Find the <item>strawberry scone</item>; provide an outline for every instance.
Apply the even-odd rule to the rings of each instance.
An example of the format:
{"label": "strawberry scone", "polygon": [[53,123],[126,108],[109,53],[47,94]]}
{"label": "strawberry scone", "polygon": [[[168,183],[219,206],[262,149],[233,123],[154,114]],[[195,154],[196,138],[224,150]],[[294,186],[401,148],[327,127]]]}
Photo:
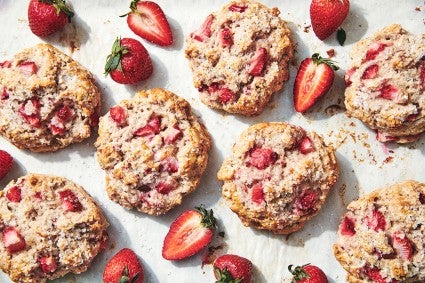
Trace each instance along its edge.
{"label": "strawberry scone", "polygon": [[0,269],[7,273],[13,282],[24,283],[42,283],[63,276],[68,273],[80,273],[86,270],[96,255],[106,247],[107,235],[106,230],[108,224],[100,209],[89,194],[81,187],[69,180],[59,177],[35,174],[29,174],[9,183],[0,194]]}
{"label": "strawberry scone", "polygon": [[226,158],[218,173],[218,179],[224,182],[222,189],[222,194],[231,208],[239,217],[245,226],[252,226],[259,229],[266,229],[278,234],[287,234],[299,230],[304,226],[304,222],[316,215],[325,201],[329,191],[338,178],[338,169],[333,147],[325,145],[321,137],[313,132],[307,132],[300,127],[281,122],[279,123],[261,123],[250,127],[244,131],[233,147],[232,157]]}
{"label": "strawberry scone", "polygon": [[281,89],[289,74],[288,65],[293,56],[294,47],[290,37],[291,33],[287,25],[279,16],[280,11],[276,8],[269,8],[258,2],[246,0],[228,2],[220,11],[208,15],[201,27],[189,35],[186,40],[187,45],[185,52],[193,72],[194,86],[198,89],[201,101],[212,108],[221,109],[225,111],[249,116],[261,113],[273,94]]}
{"label": "strawberry scone", "polygon": [[338,240],[334,247],[334,255],[348,273],[348,282],[352,283],[359,282],[384,282],[388,283],[405,282],[413,282],[425,280],[425,255],[423,251],[423,247],[425,240],[425,184],[414,181],[405,181],[373,192],[350,203],[339,227]]}
{"label": "strawberry scone", "polygon": [[345,103],[348,115],[359,119],[377,132],[377,139],[382,142],[393,141],[400,143],[412,142],[418,139],[420,135],[425,129],[425,77],[425,34],[419,35],[410,34],[399,25],[394,24],[378,32],[371,37],[357,43],[351,52],[352,64],[345,77],[347,88],[345,92]]}
{"label": "strawberry scone", "polygon": [[123,100],[100,119],[99,130],[99,137],[95,144],[97,148],[97,157],[101,166],[106,172],[106,189],[110,198],[124,207],[129,209],[133,208],[145,213],[156,215],[164,214],[172,208],[182,202],[183,196],[195,190],[206,167],[211,142],[208,132],[192,113],[190,105],[187,101],[164,89],[152,89],[145,91],[139,91],[131,100]]}
{"label": "strawberry scone", "polygon": [[10,61],[0,62],[0,133],[18,148],[39,152],[54,151],[67,146],[72,143],[79,142],[89,137],[91,133],[91,126],[97,124],[100,105],[100,92],[95,84],[93,76],[77,62],[49,44],[38,44],[19,53]]}

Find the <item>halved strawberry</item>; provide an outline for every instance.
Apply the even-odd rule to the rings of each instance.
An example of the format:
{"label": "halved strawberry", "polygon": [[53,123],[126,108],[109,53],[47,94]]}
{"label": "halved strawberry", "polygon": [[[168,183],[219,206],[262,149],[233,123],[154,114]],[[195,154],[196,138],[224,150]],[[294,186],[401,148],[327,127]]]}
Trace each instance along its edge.
{"label": "halved strawberry", "polygon": [[258,49],[257,49],[254,55],[250,60],[249,62],[248,73],[253,76],[261,76],[262,73],[264,69],[267,59],[268,55],[267,54],[267,50],[264,48],[260,48]]}
{"label": "halved strawberry", "polygon": [[241,13],[245,11],[247,8],[247,6],[238,4],[232,4],[228,9],[233,12],[237,12]]}
{"label": "halved strawberry", "polygon": [[373,208],[371,212],[366,216],[365,217],[365,223],[368,228],[373,230],[377,232],[380,230],[385,230],[386,225],[386,221],[384,216],[380,211],[375,208]]}
{"label": "halved strawberry", "polygon": [[306,112],[317,100],[328,92],[333,83],[335,74],[334,75],[334,70],[339,70],[330,59],[323,58],[316,52],[311,58],[307,58],[302,61],[295,80],[294,89],[294,105],[297,112]]}
{"label": "halved strawberry", "polygon": [[164,140],[165,144],[172,144],[180,138],[182,137],[182,132],[180,128],[176,125],[174,127],[170,127],[165,131],[165,135]]}
{"label": "halved strawberry", "polygon": [[380,90],[380,96],[385,99],[390,100],[397,101],[399,97],[398,90],[394,85],[390,84],[384,84]]}
{"label": "halved strawberry", "polygon": [[302,154],[306,155],[307,154],[315,151],[315,148],[313,143],[309,137],[305,137],[301,142],[299,146],[299,150]]}
{"label": "halved strawberry", "polygon": [[127,24],[132,31],[139,36],[153,43],[163,46],[170,46],[173,42],[173,35],[168,22],[164,13],[160,6],[156,2],[147,1],[133,0],[130,5],[131,11],[127,14],[122,16],[122,17],[127,15]]}
{"label": "halved strawberry", "polygon": [[161,159],[160,165],[161,163],[160,171],[165,172],[173,173],[177,172],[179,168],[179,164],[177,159],[174,157],[172,156],[170,156],[166,158],[162,160]]}
{"label": "halved strawberry", "polygon": [[403,259],[408,260],[412,258],[414,251],[414,246],[412,242],[404,233],[400,231],[395,231],[392,237],[394,250],[395,249],[396,250],[398,255],[400,255]]}
{"label": "halved strawberry", "polygon": [[18,66],[21,72],[25,75],[29,76],[37,73],[38,68],[36,64],[34,62],[30,61],[26,61],[19,64]]}
{"label": "halved strawberry", "polygon": [[39,263],[41,268],[43,272],[47,274],[52,273],[56,270],[58,266],[56,261],[54,257],[52,256],[46,256],[39,258]]}
{"label": "halved strawberry", "polygon": [[220,42],[222,47],[228,47],[232,46],[233,42],[233,37],[232,33],[229,28],[223,28],[220,32]]}
{"label": "halved strawberry", "polygon": [[71,190],[68,189],[63,191],[59,192],[59,195],[62,202],[62,207],[65,211],[76,212],[82,211],[83,207],[81,203],[77,197]]}
{"label": "halved strawberry", "polygon": [[351,78],[353,74],[354,74],[357,69],[358,68],[353,67],[346,71],[344,78],[346,86],[350,86],[352,83]]}
{"label": "halved strawberry", "polygon": [[224,104],[229,102],[230,101],[234,100],[235,94],[229,89],[224,87],[219,90],[219,100]]}
{"label": "halved strawberry", "polygon": [[377,77],[378,76],[379,66],[375,64],[372,65],[366,68],[361,78],[364,79],[373,79]]}
{"label": "halved strawberry", "polygon": [[264,194],[263,187],[261,183],[257,183],[252,189],[252,193],[251,198],[252,202],[253,202],[258,205],[260,205],[264,200]]}
{"label": "halved strawberry", "polygon": [[22,104],[18,111],[21,115],[26,121],[28,123],[32,126],[38,128],[41,126],[40,109],[40,104],[39,100],[33,98],[29,100]]}
{"label": "halved strawberry", "polygon": [[278,158],[278,157],[277,153],[270,149],[255,148],[251,150],[250,149],[247,165],[256,167],[256,168],[261,170],[266,168],[275,162]]}
{"label": "halved strawberry", "polygon": [[356,231],[355,230],[355,220],[347,216],[344,216],[340,226],[340,231],[341,235],[347,236],[351,236],[355,235]]}
{"label": "halved strawberry", "polygon": [[3,230],[2,235],[2,241],[8,252],[13,253],[15,253],[25,249],[26,245],[26,243],[24,239],[20,233],[16,228],[12,227],[7,227]]}
{"label": "halved strawberry", "polygon": [[316,191],[309,189],[305,189],[295,200],[294,206],[296,210],[300,213],[305,214],[314,212],[317,208],[316,209],[316,204],[319,199],[318,193]]}
{"label": "halved strawberry", "polygon": [[158,183],[155,188],[160,194],[165,194],[165,195],[169,193],[173,190],[175,189],[175,187],[172,183],[162,182],[162,181]]}
{"label": "halved strawberry", "polygon": [[13,163],[13,157],[7,152],[3,150],[0,150],[0,180],[7,175],[10,170],[11,170]]}
{"label": "halved strawberry", "polygon": [[21,189],[17,186],[12,186],[6,193],[6,197],[9,201],[13,202],[18,203],[20,202],[22,198],[21,193]]}
{"label": "halved strawberry", "polygon": [[122,107],[117,105],[117,106],[112,107],[110,110],[110,115],[112,119],[118,126],[122,126],[127,124],[127,115],[126,110]]}
{"label": "halved strawberry", "polygon": [[6,87],[3,87],[3,90],[0,97],[1,100],[5,100],[9,98],[9,94]]}
{"label": "halved strawberry", "polygon": [[197,253],[210,243],[213,235],[213,231],[216,227],[216,222],[212,210],[208,211],[201,206],[196,208],[196,210],[189,210],[180,215],[171,225],[170,229],[165,238],[162,250],[162,257],[168,260],[180,260],[191,256]]}
{"label": "halved strawberry", "polygon": [[388,46],[387,44],[376,42],[375,42],[370,45],[365,57],[365,61],[370,61],[375,59],[378,55],[380,53]]}
{"label": "halved strawberry", "polygon": [[200,27],[199,29],[195,31],[190,34],[190,37],[198,41],[202,42],[211,37],[211,26],[214,19],[214,17],[211,13],[210,15],[208,15],[204,22]]}

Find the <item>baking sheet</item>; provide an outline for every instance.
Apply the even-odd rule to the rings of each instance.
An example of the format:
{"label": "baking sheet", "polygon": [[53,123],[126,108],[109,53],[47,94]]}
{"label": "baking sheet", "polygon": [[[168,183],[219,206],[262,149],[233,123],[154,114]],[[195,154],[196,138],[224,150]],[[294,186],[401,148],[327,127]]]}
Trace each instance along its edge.
{"label": "baking sheet", "polygon": [[[345,47],[339,46],[334,35],[323,42],[317,39],[309,26],[309,1],[286,0],[262,2],[269,6],[277,6],[292,30],[297,44],[294,62],[290,68],[290,79],[282,90],[277,93],[261,115],[249,118],[230,115],[210,109],[199,101],[197,91],[193,86],[191,73],[184,55],[184,36],[200,26],[208,14],[219,9],[227,1],[217,0],[199,0],[157,1],[166,13],[174,34],[175,42],[172,47],[162,48],[138,38],[128,27],[125,19],[117,17],[127,12],[130,1],[97,0],[85,1],[69,0],[76,15],[64,31],[42,39],[32,34],[27,21],[27,1],[0,0],[1,25],[0,62],[11,57],[22,49],[43,41],[49,42],[80,62],[93,73],[102,92],[102,114],[120,100],[131,97],[137,90],[158,87],[166,88],[188,100],[213,137],[213,144],[208,165],[197,191],[186,197],[182,205],[164,216],[155,217],[128,210],[109,200],[104,190],[104,173],[96,162],[94,143],[96,135],[84,142],[53,153],[37,154],[19,150],[0,137],[0,147],[13,155],[15,162],[12,170],[0,183],[1,189],[11,180],[30,172],[59,175],[70,179],[83,186],[99,203],[111,225],[108,230],[111,240],[108,248],[96,258],[87,272],[79,275],[69,275],[54,282],[101,282],[103,269],[108,260],[123,247],[132,248],[141,258],[145,271],[145,282],[214,282],[211,264],[201,267],[202,253],[184,261],[172,262],[164,260],[161,255],[162,242],[172,221],[182,212],[200,204],[213,209],[218,219],[220,231],[224,231],[224,238],[217,237],[213,245],[222,245],[221,253],[233,253],[251,259],[255,266],[255,282],[290,282],[287,265],[311,263],[320,266],[326,273],[330,282],[345,282],[345,273],[333,256],[332,245],[335,241],[339,220],[349,202],[362,194],[398,181],[413,179],[425,182],[425,137],[410,145],[383,145],[376,141],[374,133],[356,120],[347,118],[343,112],[344,71],[348,66],[348,52],[356,41],[392,23],[399,23],[413,33],[425,33],[425,3],[421,0],[362,0],[352,1],[349,15],[342,26],[348,32]],[[225,156],[229,155],[235,139],[247,126],[264,121],[288,121],[323,135],[326,141],[335,145],[341,174],[320,213],[307,224],[303,230],[288,236],[277,235],[244,227],[219,196],[221,183],[216,180],[216,174]],[[292,100],[292,89],[299,62],[317,51],[323,55],[330,49],[335,49],[335,59],[341,68],[329,93],[304,115],[294,112]],[[116,36],[137,38],[149,50],[154,66],[153,77],[134,86],[119,85],[103,75],[104,63]],[[7,276],[0,272],[0,282],[10,282]]]}

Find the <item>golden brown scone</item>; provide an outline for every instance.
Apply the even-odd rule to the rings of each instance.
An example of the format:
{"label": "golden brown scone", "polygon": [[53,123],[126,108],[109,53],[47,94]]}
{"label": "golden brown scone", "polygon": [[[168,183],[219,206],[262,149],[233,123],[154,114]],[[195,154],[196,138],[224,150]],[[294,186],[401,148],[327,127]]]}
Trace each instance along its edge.
{"label": "golden brown scone", "polygon": [[425,184],[414,181],[405,181],[370,193],[349,204],[338,231],[338,240],[334,247],[334,253],[336,258],[349,273],[350,282],[413,282],[425,280],[425,256],[423,246],[425,238]]}
{"label": "golden brown scone", "polygon": [[222,194],[231,208],[239,217],[245,226],[251,226],[256,228],[269,230],[279,234],[287,234],[301,229],[305,222],[317,214],[323,204],[330,189],[337,180],[338,176],[338,169],[333,147],[325,145],[321,137],[313,132],[309,133],[299,127],[286,123],[261,123],[250,127],[244,131],[234,145],[232,155],[224,161],[218,173],[218,179],[224,182],[222,189]]}
{"label": "golden brown scone", "polygon": [[131,100],[123,100],[100,119],[99,130],[99,137],[95,144],[97,148],[97,157],[101,166],[106,172],[106,188],[109,196],[112,200],[129,209],[133,208],[146,213],[154,215],[163,214],[182,202],[182,197],[195,190],[206,167],[211,143],[208,132],[193,114],[189,103],[173,93],[163,89],[153,89],[145,91],[139,91]]}
{"label": "golden brown scone", "polygon": [[95,84],[93,76],[80,64],[54,47],[48,44],[38,44],[19,53],[11,61],[0,62],[0,133],[18,148],[39,152],[54,151],[67,146],[72,143],[79,142],[89,137],[91,133],[91,127],[97,124],[100,105],[100,92]]}
{"label": "golden brown scone", "polygon": [[425,104],[425,34],[419,35],[410,34],[399,25],[395,24],[383,29],[372,36],[357,43],[351,51],[352,64],[346,75],[347,88],[345,92],[345,103],[348,115],[359,119],[377,132],[377,139],[382,142],[393,141],[400,143],[406,143],[415,141],[425,129],[425,114],[424,110]]}
{"label": "golden brown scone", "polygon": [[194,86],[198,89],[201,101],[212,108],[221,109],[225,111],[249,116],[261,113],[273,94],[281,89],[284,83],[289,77],[288,65],[293,55],[294,48],[291,38],[291,32],[286,24],[279,16],[280,11],[276,8],[269,8],[258,2],[249,0],[229,1],[220,11],[210,14],[200,28],[188,36],[186,40],[187,45],[185,51],[193,73]]}
{"label": "golden brown scone", "polygon": [[96,255],[106,246],[107,237],[106,229],[109,225],[100,209],[89,194],[81,187],[67,179],[53,176],[34,174],[29,174],[7,184],[4,190],[0,192],[0,268],[7,274],[13,282],[22,283],[42,283],[63,276],[68,273],[80,273],[86,270]]}

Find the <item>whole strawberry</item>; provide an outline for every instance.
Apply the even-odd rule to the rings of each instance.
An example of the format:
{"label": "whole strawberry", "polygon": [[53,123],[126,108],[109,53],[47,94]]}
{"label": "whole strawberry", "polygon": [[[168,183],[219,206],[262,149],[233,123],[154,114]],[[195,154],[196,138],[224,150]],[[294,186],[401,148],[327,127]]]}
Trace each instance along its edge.
{"label": "whole strawberry", "polygon": [[65,0],[30,0],[28,8],[28,19],[30,28],[33,33],[38,36],[43,37],[52,34],[57,31],[63,29],[67,24],[71,22],[71,18],[75,15],[68,7],[65,3]]}
{"label": "whole strawberry", "polygon": [[252,280],[252,274],[253,266],[250,260],[236,255],[230,254],[226,254],[219,257],[215,260],[213,264],[214,268],[214,273],[217,280],[216,283],[250,283]]}
{"label": "whole strawberry", "polygon": [[133,84],[146,79],[152,74],[153,70],[152,63],[148,52],[144,46],[137,40],[130,38],[125,38],[121,39],[117,38],[114,43],[112,49],[111,54],[107,56],[107,61],[105,67],[105,75],[109,74],[114,81],[123,84]]}
{"label": "whole strawberry", "polygon": [[293,269],[292,270],[293,265],[290,265],[288,268],[291,273],[293,276],[292,283],[328,283],[327,277],[326,276],[324,272],[318,267],[310,264],[307,264],[302,266],[298,266]]}
{"label": "whole strawberry", "polygon": [[111,258],[105,267],[103,275],[103,283],[142,283],[144,278],[144,273],[143,268],[136,254],[130,249],[124,248]]}
{"label": "whole strawberry", "polygon": [[349,0],[312,0],[310,7],[310,17],[313,30],[316,35],[319,39],[323,40],[330,36],[334,32],[335,32],[345,19],[349,13],[350,4]]}
{"label": "whole strawberry", "polygon": [[0,150],[0,179],[2,179],[10,170],[13,164],[13,159],[11,155],[5,151],[4,150]]}

